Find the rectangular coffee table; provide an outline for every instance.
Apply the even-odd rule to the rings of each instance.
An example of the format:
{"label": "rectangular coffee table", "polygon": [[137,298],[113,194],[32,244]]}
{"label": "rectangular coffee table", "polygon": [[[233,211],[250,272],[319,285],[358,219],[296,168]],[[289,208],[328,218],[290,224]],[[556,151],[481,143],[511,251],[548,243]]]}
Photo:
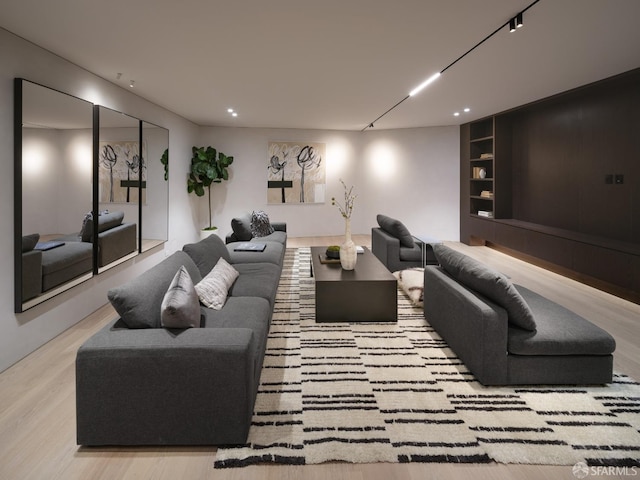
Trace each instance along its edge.
{"label": "rectangular coffee table", "polygon": [[316,322],[397,322],[397,280],[367,247],[363,253],[358,255],[355,269],[351,271],[343,270],[339,263],[321,263],[321,257],[325,258],[326,247],[311,247],[312,275],[315,279]]}

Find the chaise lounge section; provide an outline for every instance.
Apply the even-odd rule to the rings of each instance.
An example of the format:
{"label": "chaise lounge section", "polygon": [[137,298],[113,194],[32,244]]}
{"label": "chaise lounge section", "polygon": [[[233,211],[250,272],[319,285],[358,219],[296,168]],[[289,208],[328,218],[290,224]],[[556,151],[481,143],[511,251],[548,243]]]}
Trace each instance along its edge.
{"label": "chaise lounge section", "polygon": [[480,383],[487,385],[550,384],[603,384],[612,382],[613,356],[616,341],[607,332],[571,311],[521,286],[513,285],[506,277],[471,258],[444,245],[434,245],[434,251],[441,266],[426,266],[424,274],[424,316],[457,355]]}

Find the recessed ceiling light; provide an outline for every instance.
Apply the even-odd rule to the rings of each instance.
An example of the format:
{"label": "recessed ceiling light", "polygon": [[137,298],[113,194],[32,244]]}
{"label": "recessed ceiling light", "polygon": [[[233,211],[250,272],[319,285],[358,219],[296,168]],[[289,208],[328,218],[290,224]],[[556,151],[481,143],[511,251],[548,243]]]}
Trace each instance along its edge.
{"label": "recessed ceiling light", "polygon": [[461,115],[460,114],[459,112],[456,112],[452,115],[457,116]]}
{"label": "recessed ceiling light", "polygon": [[233,117],[237,117],[238,116],[237,112],[233,112],[232,115]]}
{"label": "recessed ceiling light", "polygon": [[466,113],[470,112],[470,108],[464,108],[464,112]]}
{"label": "recessed ceiling light", "polygon": [[228,113],[232,113],[235,111],[231,108],[228,108],[227,111]]}

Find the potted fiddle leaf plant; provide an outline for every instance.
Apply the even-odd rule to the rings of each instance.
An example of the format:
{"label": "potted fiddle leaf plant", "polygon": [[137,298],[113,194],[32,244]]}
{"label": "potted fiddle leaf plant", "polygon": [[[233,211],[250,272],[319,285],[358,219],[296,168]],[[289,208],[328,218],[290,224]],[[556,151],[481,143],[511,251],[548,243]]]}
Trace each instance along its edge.
{"label": "potted fiddle leaf plant", "polygon": [[211,190],[212,185],[229,179],[229,167],[233,162],[233,156],[228,156],[210,146],[206,147],[199,147],[193,146],[190,170],[187,181],[188,194],[193,192],[200,197],[208,193],[209,221],[209,226],[204,228],[203,233],[210,234],[218,228],[213,225],[212,219]]}

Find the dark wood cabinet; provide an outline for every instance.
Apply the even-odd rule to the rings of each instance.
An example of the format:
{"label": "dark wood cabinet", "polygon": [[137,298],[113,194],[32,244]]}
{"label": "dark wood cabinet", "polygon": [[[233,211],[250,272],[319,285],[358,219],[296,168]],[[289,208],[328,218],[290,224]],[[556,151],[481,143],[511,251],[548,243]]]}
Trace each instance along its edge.
{"label": "dark wood cabinet", "polygon": [[[461,126],[461,208],[460,223],[461,241],[470,244],[489,244],[640,304],[640,143],[637,138],[640,126],[640,68],[630,72]],[[478,217],[480,211],[491,211],[491,218]],[[484,178],[477,178],[480,167],[484,172]]]}

